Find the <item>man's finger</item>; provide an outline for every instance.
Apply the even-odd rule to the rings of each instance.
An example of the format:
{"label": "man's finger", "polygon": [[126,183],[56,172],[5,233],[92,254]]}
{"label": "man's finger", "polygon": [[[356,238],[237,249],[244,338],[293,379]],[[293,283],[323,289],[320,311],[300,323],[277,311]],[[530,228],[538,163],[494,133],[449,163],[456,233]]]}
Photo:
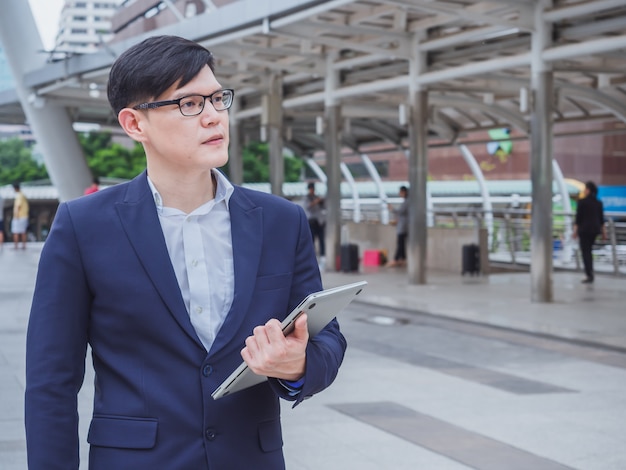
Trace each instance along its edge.
{"label": "man's finger", "polygon": [[256,326],[253,331],[253,337],[257,343],[260,348],[270,343],[270,339],[268,335],[267,328],[266,326]]}
{"label": "man's finger", "polygon": [[265,325],[265,331],[269,344],[274,343],[284,341],[284,334],[282,330],[281,323],[275,319],[270,319]]}
{"label": "man's finger", "polygon": [[307,314],[303,314],[298,317],[295,323],[295,327],[293,332],[293,336],[297,339],[305,341],[309,339],[307,319],[308,320]]}

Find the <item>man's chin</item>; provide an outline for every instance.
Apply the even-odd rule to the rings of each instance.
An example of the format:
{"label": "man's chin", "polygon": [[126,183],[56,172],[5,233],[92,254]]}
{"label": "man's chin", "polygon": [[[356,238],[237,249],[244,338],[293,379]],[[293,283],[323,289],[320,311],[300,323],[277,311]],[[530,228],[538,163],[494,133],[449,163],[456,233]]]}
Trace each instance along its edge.
{"label": "man's chin", "polygon": [[228,162],[229,159],[227,154],[227,156],[223,159],[221,160],[216,164],[215,168],[221,168],[225,166]]}

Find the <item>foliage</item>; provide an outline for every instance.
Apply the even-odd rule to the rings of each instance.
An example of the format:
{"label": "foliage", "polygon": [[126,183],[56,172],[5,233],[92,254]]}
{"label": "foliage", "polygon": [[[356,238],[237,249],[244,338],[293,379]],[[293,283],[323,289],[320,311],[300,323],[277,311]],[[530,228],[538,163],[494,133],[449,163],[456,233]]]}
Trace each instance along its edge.
{"label": "foliage", "polygon": [[[93,132],[88,134],[79,136],[88,164],[95,176],[131,179],[139,173],[146,167],[145,155],[142,146],[138,143],[130,150],[117,143],[113,143],[109,133],[97,133]],[[269,149],[267,143],[253,142],[242,149],[242,154],[244,170],[244,182],[262,182],[269,181]],[[299,181],[303,162],[296,158],[285,155],[285,182]],[[222,169],[228,174],[228,164]]]}
{"label": "foliage", "polygon": [[[269,147],[267,143],[257,142],[253,142],[242,149],[243,171],[243,180],[245,183],[262,182],[266,182],[270,180],[269,154]],[[284,162],[285,182],[292,182],[299,181],[303,164],[302,160],[286,155],[284,155]],[[229,174],[229,163],[222,168],[226,174]]]}
{"label": "foliage", "polygon": [[[111,133],[107,132],[90,132],[77,135],[88,165],[94,176],[128,179],[133,178],[146,168],[145,154],[142,146],[138,142],[130,149],[113,141]],[[18,138],[0,141],[0,186],[17,181],[24,182],[49,178],[44,164],[39,164],[33,159],[31,150]],[[244,182],[266,182],[270,180],[269,157],[269,147],[267,143],[253,142],[242,149],[242,153],[244,172]],[[303,164],[302,160],[285,154],[284,159],[285,182],[299,181]],[[228,164],[223,169],[228,175]]]}
{"label": "foliage", "polygon": [[12,183],[15,181],[23,182],[44,179],[48,177],[47,171],[44,165],[37,163],[33,158],[31,151],[20,138],[12,138],[5,140],[0,140],[0,186]]}
{"label": "foliage", "polygon": [[142,147],[139,143],[135,143],[134,147],[130,149],[118,143],[112,142],[112,137],[110,133],[106,132],[91,132],[87,134],[79,134],[79,140],[83,149],[87,163],[94,176],[103,177],[130,179],[134,177],[146,168],[146,164],[145,154]]}

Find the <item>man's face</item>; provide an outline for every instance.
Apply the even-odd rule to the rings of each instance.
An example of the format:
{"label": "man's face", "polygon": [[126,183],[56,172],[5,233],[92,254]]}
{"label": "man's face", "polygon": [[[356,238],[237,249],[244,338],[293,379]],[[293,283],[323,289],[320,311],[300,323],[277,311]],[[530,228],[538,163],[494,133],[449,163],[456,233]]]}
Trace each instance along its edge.
{"label": "man's face", "polygon": [[[144,111],[140,111],[143,115],[142,123],[146,138],[144,142],[149,167],[153,164],[173,172],[199,171],[223,166],[228,160],[229,126],[228,111],[216,111],[208,98],[203,111],[197,116],[182,116],[178,105],[170,105]],[[195,94],[206,96],[222,88],[209,67],[205,66],[194,79],[181,88],[176,88],[176,83],[160,96],[155,97],[154,101],[171,100]]]}

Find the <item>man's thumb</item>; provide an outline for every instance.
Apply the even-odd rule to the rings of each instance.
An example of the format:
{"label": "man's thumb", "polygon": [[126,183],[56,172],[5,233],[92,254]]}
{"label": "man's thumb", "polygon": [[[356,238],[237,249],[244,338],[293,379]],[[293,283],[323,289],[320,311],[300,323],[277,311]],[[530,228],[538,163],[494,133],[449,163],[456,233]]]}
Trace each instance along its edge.
{"label": "man's thumb", "polygon": [[306,340],[304,339],[308,339],[308,331],[307,320],[308,318],[306,312],[298,317],[295,323],[295,328],[293,333],[296,338]]}

